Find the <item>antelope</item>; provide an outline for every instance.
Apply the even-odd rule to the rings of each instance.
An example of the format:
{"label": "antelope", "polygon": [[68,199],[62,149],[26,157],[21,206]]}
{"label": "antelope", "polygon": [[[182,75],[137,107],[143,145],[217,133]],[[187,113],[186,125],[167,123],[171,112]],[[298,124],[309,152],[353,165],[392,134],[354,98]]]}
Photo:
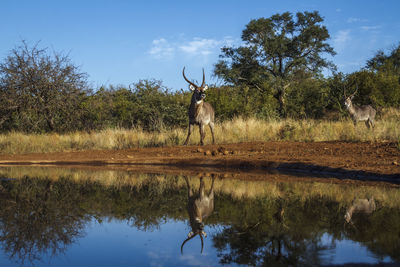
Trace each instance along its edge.
{"label": "antelope", "polygon": [[352,204],[346,211],[344,218],[347,223],[352,223],[351,219],[354,213],[360,213],[369,214],[373,213],[376,209],[376,205],[373,197],[370,199],[355,199]]}
{"label": "antelope", "polygon": [[210,190],[208,194],[205,194],[205,188],[204,184],[203,177],[200,178],[200,185],[198,193],[194,193],[192,188],[191,188],[187,177],[185,176],[188,192],[188,206],[189,222],[191,229],[186,240],[184,240],[181,246],[181,252],[183,255],[183,248],[186,243],[197,235],[199,235],[201,240],[201,252],[202,254],[204,245],[203,236],[207,238],[207,234],[204,231],[204,220],[211,215],[214,209],[214,193],[213,189],[214,183],[214,177],[212,177],[212,182]]}
{"label": "antelope", "polygon": [[213,107],[208,103],[204,101],[205,95],[205,91],[209,88],[205,83],[205,79],[204,68],[203,71],[203,80],[201,86],[198,86],[186,78],[184,71],[185,71],[185,66],[182,73],[185,81],[189,83],[189,89],[193,92],[189,109],[188,113],[189,117],[189,125],[188,134],[186,139],[183,145],[187,145],[194,125],[195,124],[199,125],[200,137],[200,145],[204,145],[203,141],[205,136],[205,131],[204,126],[209,125],[211,131],[212,137],[212,143],[215,144],[214,131],[214,119],[215,115]]}
{"label": "antelope", "polygon": [[351,95],[347,97],[344,90],[344,95],[345,99],[344,103],[352,118],[354,124],[356,127],[357,122],[360,121],[365,121],[367,128],[374,127],[374,123],[376,112],[376,111],[371,105],[367,105],[357,106],[352,104],[352,100],[358,89],[358,87],[357,87],[355,92]]}

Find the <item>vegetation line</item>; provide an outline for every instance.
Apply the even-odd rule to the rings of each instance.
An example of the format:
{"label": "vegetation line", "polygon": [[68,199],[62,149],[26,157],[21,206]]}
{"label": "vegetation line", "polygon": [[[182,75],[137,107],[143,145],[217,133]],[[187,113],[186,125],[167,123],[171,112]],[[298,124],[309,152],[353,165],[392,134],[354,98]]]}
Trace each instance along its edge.
{"label": "vegetation line", "polygon": [[[384,111],[381,119],[377,121],[374,129],[366,130],[365,125],[361,124],[354,126],[350,120],[337,121],[319,120],[297,120],[287,119],[266,121],[261,119],[253,118],[246,119],[239,117],[215,124],[216,143],[230,143],[256,141],[290,141],[313,142],[325,141],[380,142],[399,142],[400,131],[399,110],[389,109]],[[91,150],[110,150],[149,147],[183,145],[187,132],[187,128],[164,129],[157,131],[146,131],[140,128],[132,129],[109,129],[90,132],[78,132],[63,134],[54,133],[40,134],[27,134],[19,132],[0,134],[0,153],[7,154],[60,152]],[[199,134],[196,128],[192,138],[192,144],[196,144],[199,139]],[[205,143],[211,143],[209,130],[207,128]]]}

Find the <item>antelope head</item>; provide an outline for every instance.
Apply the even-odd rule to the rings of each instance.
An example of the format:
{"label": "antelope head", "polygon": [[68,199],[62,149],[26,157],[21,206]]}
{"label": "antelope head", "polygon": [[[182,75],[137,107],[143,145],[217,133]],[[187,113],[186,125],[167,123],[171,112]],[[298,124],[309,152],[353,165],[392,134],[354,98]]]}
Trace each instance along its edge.
{"label": "antelope head", "polygon": [[358,90],[358,86],[356,86],[356,91],[355,89],[354,93],[349,96],[346,95],[346,91],[344,88],[344,103],[347,108],[350,108],[352,104],[352,100],[357,92]]}
{"label": "antelope head", "polygon": [[208,87],[205,83],[205,77],[204,68],[203,71],[203,77],[201,86],[199,86],[189,80],[185,75],[184,70],[185,72],[185,66],[183,69],[183,76],[186,82],[187,81],[189,84],[189,89],[193,92],[193,96],[196,102],[196,104],[198,104],[202,103],[202,102],[205,97],[205,92],[208,88]]}

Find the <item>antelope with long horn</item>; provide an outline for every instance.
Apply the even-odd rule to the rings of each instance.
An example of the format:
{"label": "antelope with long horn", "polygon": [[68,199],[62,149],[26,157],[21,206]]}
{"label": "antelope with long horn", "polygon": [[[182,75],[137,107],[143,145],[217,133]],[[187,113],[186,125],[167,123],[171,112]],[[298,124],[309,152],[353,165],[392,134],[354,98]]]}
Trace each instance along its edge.
{"label": "antelope with long horn", "polygon": [[370,214],[374,212],[376,210],[376,206],[374,198],[373,197],[369,199],[355,199],[352,204],[346,211],[344,216],[345,222],[350,223],[352,223],[352,218],[353,214],[358,213]]}
{"label": "antelope with long horn", "polygon": [[358,121],[365,121],[367,128],[374,127],[374,123],[376,112],[376,110],[370,105],[365,105],[359,106],[353,105],[352,100],[358,89],[357,85],[355,92],[349,96],[346,96],[345,88],[344,91],[344,95],[345,99],[344,103],[352,118],[354,125],[356,125]]}
{"label": "antelope with long horn", "polygon": [[209,88],[205,83],[205,74],[203,68],[203,78],[201,86],[198,86],[194,83],[189,80],[185,75],[185,69],[184,67],[182,73],[185,81],[189,83],[189,89],[193,92],[189,109],[188,113],[189,117],[189,125],[188,134],[186,139],[183,145],[187,145],[194,125],[199,125],[200,137],[200,145],[204,145],[205,130],[204,127],[209,124],[212,136],[212,143],[215,144],[214,131],[214,121],[215,115],[213,107],[208,103],[204,101],[205,95],[205,91]]}
{"label": "antelope with long horn", "polygon": [[205,187],[204,182],[202,176],[200,179],[200,185],[199,190],[196,194],[193,190],[190,185],[187,177],[185,176],[188,192],[188,206],[189,222],[191,229],[188,235],[187,239],[184,240],[181,246],[181,253],[183,253],[183,248],[186,243],[197,235],[199,235],[201,240],[201,254],[203,251],[204,243],[203,236],[208,237],[204,230],[204,220],[211,215],[214,209],[214,193],[213,189],[214,183],[214,177],[212,177],[212,182],[210,190],[208,194],[205,193]]}

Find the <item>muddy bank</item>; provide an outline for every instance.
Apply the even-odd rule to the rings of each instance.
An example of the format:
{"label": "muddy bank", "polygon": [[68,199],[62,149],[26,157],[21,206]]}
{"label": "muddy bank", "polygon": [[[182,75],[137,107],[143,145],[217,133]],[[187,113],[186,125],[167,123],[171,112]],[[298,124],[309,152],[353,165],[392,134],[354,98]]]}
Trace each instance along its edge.
{"label": "muddy bank", "polygon": [[104,151],[90,151],[55,153],[11,155],[0,154],[0,165],[48,165],[89,166],[118,166],[124,168],[147,171],[188,172],[197,172],[206,171],[222,172],[261,173],[277,171],[285,173],[292,173],[319,178],[328,177],[343,179],[386,181],[400,183],[400,151],[395,143],[366,143],[324,142],[308,143],[300,142],[251,142],[246,143],[207,145],[203,147],[193,146],[181,146]]}

